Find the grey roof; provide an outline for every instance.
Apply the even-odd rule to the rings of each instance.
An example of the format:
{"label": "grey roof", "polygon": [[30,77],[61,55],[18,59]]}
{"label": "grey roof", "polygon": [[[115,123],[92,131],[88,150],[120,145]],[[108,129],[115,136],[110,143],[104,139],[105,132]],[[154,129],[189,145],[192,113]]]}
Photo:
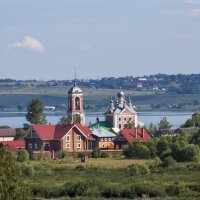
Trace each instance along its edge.
{"label": "grey roof", "polygon": [[6,129],[3,128],[1,129],[0,130],[0,137],[14,137],[16,134],[16,129],[12,128],[4,128]]}
{"label": "grey roof", "polygon": [[68,92],[69,94],[76,93],[82,93],[82,91],[79,87],[75,86],[71,88]]}
{"label": "grey roof", "polygon": [[181,133],[179,132],[184,133],[190,135],[190,134],[197,133],[199,129],[197,128],[179,128],[175,130],[175,133]]}
{"label": "grey roof", "polygon": [[97,129],[94,128],[91,130],[93,135],[99,137],[115,137],[117,136],[113,133],[105,129],[101,128]]}

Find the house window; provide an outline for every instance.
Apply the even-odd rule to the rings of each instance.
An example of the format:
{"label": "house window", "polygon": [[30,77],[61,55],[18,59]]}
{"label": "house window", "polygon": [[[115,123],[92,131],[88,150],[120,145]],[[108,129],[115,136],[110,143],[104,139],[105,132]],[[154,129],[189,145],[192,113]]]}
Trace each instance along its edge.
{"label": "house window", "polygon": [[38,149],[38,145],[39,144],[35,143],[35,149]]}
{"label": "house window", "polygon": [[110,138],[108,138],[108,141],[112,141],[112,139]]}
{"label": "house window", "polygon": [[70,149],[70,143],[66,143],[66,148],[69,149]]}
{"label": "house window", "polygon": [[126,121],[126,118],[124,118],[124,121]]}
{"label": "house window", "polygon": [[30,142],[28,145],[28,149],[32,150],[30,149],[32,149],[32,144]]}
{"label": "house window", "polygon": [[133,119],[130,117],[129,120],[130,121]]}
{"label": "house window", "polygon": [[121,129],[121,124],[119,124],[119,129]]}
{"label": "house window", "polygon": [[68,134],[66,137],[66,141],[69,142],[70,142],[70,136]]}
{"label": "house window", "polygon": [[79,135],[77,135],[77,141],[81,141],[81,136]]}
{"label": "house window", "polygon": [[101,138],[100,141],[103,141],[103,138]]}
{"label": "house window", "polygon": [[121,118],[119,118],[119,121],[121,121]]}
{"label": "house window", "polygon": [[107,138],[104,138],[104,141],[107,141]]}
{"label": "house window", "polygon": [[81,142],[77,143],[77,148],[80,149],[81,147],[81,143],[79,143]]}

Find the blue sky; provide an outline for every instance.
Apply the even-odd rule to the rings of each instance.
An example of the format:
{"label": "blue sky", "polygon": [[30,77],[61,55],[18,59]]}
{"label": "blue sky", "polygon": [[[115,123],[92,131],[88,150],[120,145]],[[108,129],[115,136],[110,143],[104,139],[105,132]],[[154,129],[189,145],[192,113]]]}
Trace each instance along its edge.
{"label": "blue sky", "polygon": [[125,76],[129,75],[138,76],[160,73],[172,74],[181,73],[200,73],[200,0],[61,0],[57,1],[53,0],[0,0],[0,78],[33,79],[43,80],[56,79],[72,79],[74,76],[74,67],[77,67],[77,74],[78,78],[97,78],[113,76]]}

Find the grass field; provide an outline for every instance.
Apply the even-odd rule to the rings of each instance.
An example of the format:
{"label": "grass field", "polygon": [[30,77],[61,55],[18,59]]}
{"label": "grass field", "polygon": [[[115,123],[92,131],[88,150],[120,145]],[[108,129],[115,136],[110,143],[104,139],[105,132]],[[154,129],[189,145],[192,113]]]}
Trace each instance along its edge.
{"label": "grass field", "polygon": [[[31,161],[34,170],[34,174],[27,174],[22,176],[23,180],[31,189],[35,197],[54,199],[69,199],[69,197],[75,197],[75,199],[103,199],[108,198],[129,199],[141,197],[145,199],[149,199],[148,197],[159,199],[199,199],[200,197],[200,163],[179,163],[172,167],[151,170],[150,174],[142,175],[134,175],[130,173],[130,165],[137,164],[148,166],[153,165],[154,161],[152,160],[131,160],[111,158],[103,158],[101,159],[91,159],[86,163],[81,163],[79,159],[73,160],[55,160],[35,161]],[[173,198],[166,192],[166,188],[173,187],[178,188],[178,193],[175,194]]]}

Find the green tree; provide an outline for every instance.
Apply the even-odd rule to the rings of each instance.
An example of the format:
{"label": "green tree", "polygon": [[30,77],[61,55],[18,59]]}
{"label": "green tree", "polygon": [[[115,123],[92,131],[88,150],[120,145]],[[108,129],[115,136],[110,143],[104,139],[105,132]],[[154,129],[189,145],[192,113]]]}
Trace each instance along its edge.
{"label": "green tree", "polygon": [[20,179],[20,168],[15,159],[13,155],[4,148],[0,148],[0,199],[3,200],[15,200],[17,199],[24,200],[28,199],[29,194],[28,189],[23,183]]}
{"label": "green tree", "polygon": [[195,127],[200,128],[200,112],[197,112],[193,114],[191,119],[189,119],[182,125],[180,126],[183,128],[191,127]]}
{"label": "green tree", "polygon": [[14,140],[18,140],[23,139],[26,133],[27,132],[23,129],[19,129],[21,130],[17,130],[17,134],[15,135]]}
{"label": "green tree", "polygon": [[43,107],[42,103],[39,99],[35,98],[37,99],[32,99],[31,103],[27,106],[27,110],[28,112],[26,116],[27,121],[28,121],[32,124],[43,124],[47,123],[46,119],[43,113]]}
{"label": "green tree", "polygon": [[[61,117],[59,122],[57,123],[62,124],[70,124],[68,123],[73,122],[75,124],[80,124],[81,123],[81,119],[80,116],[81,115],[75,114],[73,116],[70,114],[67,116],[65,116]],[[72,116],[73,117],[73,121],[72,118]]]}
{"label": "green tree", "polygon": [[190,142],[194,144],[199,145],[200,148],[200,129],[197,133],[193,134],[193,135]]}
{"label": "green tree", "polygon": [[29,153],[24,149],[23,149],[17,152],[17,161],[20,162],[25,162],[29,160]]}
{"label": "green tree", "polygon": [[173,126],[172,125],[171,126],[167,119],[168,118],[164,117],[160,120],[159,125],[159,129],[169,129]]}
{"label": "green tree", "polygon": [[157,130],[156,124],[155,126],[152,122],[149,124],[148,132],[149,132],[152,137],[153,135]]}

